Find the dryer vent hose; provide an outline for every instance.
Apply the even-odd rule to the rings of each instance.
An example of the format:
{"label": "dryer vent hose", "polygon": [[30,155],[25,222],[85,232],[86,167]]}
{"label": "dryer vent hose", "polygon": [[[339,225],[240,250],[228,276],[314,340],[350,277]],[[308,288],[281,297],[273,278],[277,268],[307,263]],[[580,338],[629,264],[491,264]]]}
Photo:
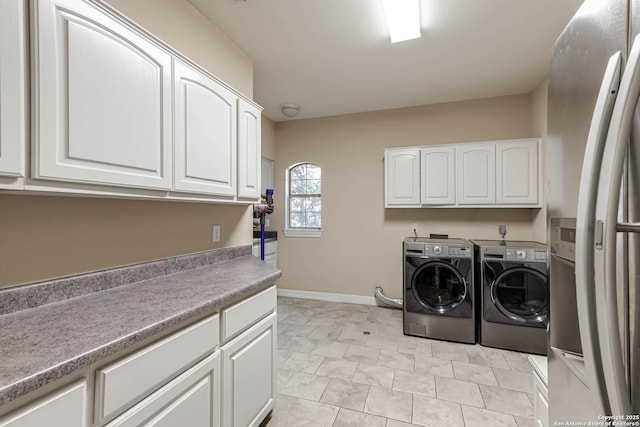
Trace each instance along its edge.
{"label": "dryer vent hose", "polygon": [[387,307],[398,309],[403,309],[403,303],[402,299],[398,299],[390,298],[384,295],[382,287],[375,287],[375,298],[378,304],[382,306]]}

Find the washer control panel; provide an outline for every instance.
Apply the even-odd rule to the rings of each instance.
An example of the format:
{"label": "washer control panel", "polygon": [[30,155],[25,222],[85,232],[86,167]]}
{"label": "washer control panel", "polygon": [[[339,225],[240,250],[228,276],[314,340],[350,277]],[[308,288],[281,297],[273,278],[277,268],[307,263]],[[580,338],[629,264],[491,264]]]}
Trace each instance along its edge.
{"label": "washer control panel", "polygon": [[447,257],[470,257],[472,252],[470,245],[454,245],[432,244],[426,243],[425,248],[424,254],[429,255]]}

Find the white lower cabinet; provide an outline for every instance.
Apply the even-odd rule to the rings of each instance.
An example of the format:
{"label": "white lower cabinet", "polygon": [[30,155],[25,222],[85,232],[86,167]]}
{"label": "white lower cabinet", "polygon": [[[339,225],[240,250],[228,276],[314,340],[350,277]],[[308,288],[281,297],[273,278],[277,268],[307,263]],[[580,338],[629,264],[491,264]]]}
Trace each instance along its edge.
{"label": "white lower cabinet", "polygon": [[58,427],[86,427],[88,418],[87,415],[87,393],[85,380],[70,385],[43,398],[35,401],[23,408],[0,419],[0,427],[33,427],[37,426]]}
{"label": "white lower cabinet", "polygon": [[237,427],[258,426],[274,407],[275,387],[276,316],[276,315],[273,313],[222,347],[223,383],[223,427]]}
{"label": "white lower cabinet", "polygon": [[533,370],[533,388],[534,420],[536,427],[549,427],[548,381],[547,357],[536,355],[530,355],[528,358]]}
{"label": "white lower cabinet", "polygon": [[195,362],[214,351],[220,342],[219,337],[220,325],[219,316],[215,315],[193,325],[133,354],[97,370],[96,375],[96,407],[94,413],[96,424],[110,418],[129,408],[153,392]]}
{"label": "white lower cabinet", "polygon": [[184,426],[195,427],[220,427],[220,350],[216,352],[166,385],[106,426],[111,427],[134,427],[143,426],[166,427]]}

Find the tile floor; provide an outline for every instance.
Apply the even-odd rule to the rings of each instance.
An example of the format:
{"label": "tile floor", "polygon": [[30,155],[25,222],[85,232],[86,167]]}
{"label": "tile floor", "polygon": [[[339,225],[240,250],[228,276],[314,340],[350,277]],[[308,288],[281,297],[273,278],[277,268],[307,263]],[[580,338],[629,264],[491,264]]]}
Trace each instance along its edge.
{"label": "tile floor", "polygon": [[471,345],[404,336],[402,332],[402,311],[384,308],[278,297],[278,394],[275,409],[263,425],[271,427],[332,426],[400,427],[415,426],[518,427],[533,426],[533,378],[526,354]]}

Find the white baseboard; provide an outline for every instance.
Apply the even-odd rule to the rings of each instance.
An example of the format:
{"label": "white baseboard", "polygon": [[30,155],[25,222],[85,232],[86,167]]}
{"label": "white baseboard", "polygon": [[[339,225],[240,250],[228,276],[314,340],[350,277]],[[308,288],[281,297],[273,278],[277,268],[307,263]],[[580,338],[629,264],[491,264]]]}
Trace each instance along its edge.
{"label": "white baseboard", "polygon": [[277,288],[277,296],[294,298],[316,300],[334,302],[357,304],[373,306],[377,306],[375,297],[371,296],[371,297],[356,295],[320,292],[306,291]]}

